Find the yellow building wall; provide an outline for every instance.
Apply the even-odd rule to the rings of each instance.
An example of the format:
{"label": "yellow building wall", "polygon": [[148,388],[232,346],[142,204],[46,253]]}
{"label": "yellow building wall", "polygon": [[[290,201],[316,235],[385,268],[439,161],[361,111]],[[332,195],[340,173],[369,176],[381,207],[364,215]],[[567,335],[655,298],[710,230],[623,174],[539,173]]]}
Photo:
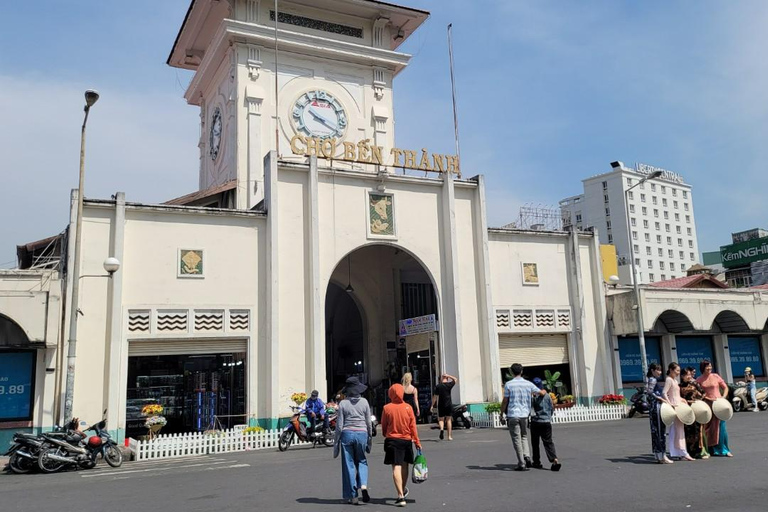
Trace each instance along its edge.
{"label": "yellow building wall", "polygon": [[600,244],[600,254],[602,265],[603,279],[607,284],[609,281],[610,276],[614,275],[618,276],[618,266],[616,249],[614,245],[606,245]]}

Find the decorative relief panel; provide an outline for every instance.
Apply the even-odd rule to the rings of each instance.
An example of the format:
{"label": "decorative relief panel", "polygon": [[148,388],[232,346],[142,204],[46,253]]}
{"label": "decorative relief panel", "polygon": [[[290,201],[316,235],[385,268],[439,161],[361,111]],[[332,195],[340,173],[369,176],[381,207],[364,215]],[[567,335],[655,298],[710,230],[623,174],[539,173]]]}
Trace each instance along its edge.
{"label": "decorative relief panel", "polygon": [[222,310],[214,311],[216,310],[195,310],[194,319],[194,323],[195,331],[212,332],[219,332],[223,331],[223,325],[224,311]]}
{"label": "decorative relief panel", "polygon": [[150,310],[131,310],[128,315],[128,331],[133,333],[148,332],[150,331],[150,322],[151,324]]}
{"label": "decorative relief panel", "polygon": [[566,329],[570,329],[571,325],[570,310],[558,310],[557,315],[557,320],[558,328]]}
{"label": "decorative relief panel", "polygon": [[529,328],[533,327],[533,318],[531,310],[514,310],[512,315],[513,321],[513,327],[517,329],[525,328]]}
{"label": "decorative relief panel", "polygon": [[158,310],[157,315],[157,331],[163,333],[170,333],[187,332],[188,328],[188,311],[184,310]]}
{"label": "decorative relief panel", "polygon": [[229,310],[229,331],[249,331],[249,310]]}
{"label": "decorative relief panel", "polygon": [[555,327],[555,314],[553,310],[536,310],[535,320],[537,328],[548,328],[550,329]]}
{"label": "decorative relief panel", "polygon": [[510,314],[509,310],[496,310],[496,323],[498,328],[503,329],[509,329],[510,325]]}

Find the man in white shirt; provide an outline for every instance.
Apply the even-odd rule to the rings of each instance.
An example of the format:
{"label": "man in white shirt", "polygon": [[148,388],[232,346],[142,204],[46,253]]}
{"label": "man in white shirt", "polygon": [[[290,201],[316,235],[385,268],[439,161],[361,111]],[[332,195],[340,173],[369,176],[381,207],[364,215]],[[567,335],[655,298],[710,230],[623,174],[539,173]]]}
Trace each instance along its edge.
{"label": "man in white shirt", "polygon": [[546,390],[540,389],[531,382],[523,379],[523,365],[516,363],[509,367],[513,375],[513,379],[505,383],[504,396],[501,407],[502,415],[506,414],[506,421],[518,461],[515,471],[528,471],[531,466],[530,451],[528,440],[528,421],[531,410],[531,399],[534,394],[546,395]]}

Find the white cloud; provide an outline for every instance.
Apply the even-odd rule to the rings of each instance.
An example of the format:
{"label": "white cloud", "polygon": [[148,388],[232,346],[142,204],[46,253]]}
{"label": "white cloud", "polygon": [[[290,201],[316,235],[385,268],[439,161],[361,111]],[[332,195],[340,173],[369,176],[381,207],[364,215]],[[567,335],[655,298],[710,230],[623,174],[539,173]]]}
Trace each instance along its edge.
{"label": "white cloud", "polygon": [[[82,122],[83,92],[88,85],[57,81],[49,77],[20,78],[0,75],[0,110],[4,115],[4,121],[0,126],[0,145],[2,149],[2,186],[0,190],[2,221],[0,225],[0,265],[7,267],[15,264],[15,246],[58,233],[68,224],[69,191],[78,185],[80,130]],[[106,198],[117,191],[125,191],[128,201],[159,202],[197,189],[198,160],[197,139],[197,108],[188,105],[179,97],[109,89],[100,91],[101,97],[91,112],[87,128],[85,197]]]}

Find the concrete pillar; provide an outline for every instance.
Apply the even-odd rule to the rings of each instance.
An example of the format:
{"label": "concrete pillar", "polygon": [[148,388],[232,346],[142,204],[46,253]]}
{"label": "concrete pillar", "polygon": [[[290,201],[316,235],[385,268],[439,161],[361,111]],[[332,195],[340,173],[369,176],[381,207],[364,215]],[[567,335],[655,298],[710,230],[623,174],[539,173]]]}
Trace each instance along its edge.
{"label": "concrete pillar", "polygon": [[727,334],[717,334],[713,336],[713,348],[717,372],[725,381],[729,383],[733,382],[733,375],[731,365],[730,355],[728,347],[728,338]]}
{"label": "concrete pillar", "polygon": [[592,390],[586,374],[586,363],[584,355],[584,348],[583,329],[585,322],[585,313],[578,233],[575,226],[571,226],[567,243],[568,247],[568,254],[567,263],[569,282],[569,300],[573,309],[572,331],[569,337],[569,357],[573,382],[573,393],[576,398],[590,399]]}
{"label": "concrete pillar", "polygon": [[262,111],[263,95],[258,88],[251,86],[246,89],[247,115],[247,165],[241,167],[245,169],[245,176],[238,176],[237,207],[243,209],[250,209],[264,199],[264,165],[261,157],[262,145]]}
{"label": "concrete pillar", "polygon": [[768,360],[765,358],[768,358],[768,333],[760,335],[759,339],[760,339],[761,356],[762,360],[761,363],[763,366],[763,370],[766,375],[768,375]]}
{"label": "concrete pillar", "polygon": [[495,316],[493,310],[487,221],[486,214],[485,183],[483,175],[478,175],[472,179],[477,182],[476,197],[474,204],[475,230],[478,236],[476,236],[475,256],[479,269],[478,273],[479,299],[479,325],[482,338],[481,345],[483,367],[483,395],[485,400],[494,402],[500,400],[499,394],[502,388],[499,360],[498,340],[496,329]]}
{"label": "concrete pillar", "polygon": [[673,362],[677,362],[676,335],[668,333],[661,336],[662,366],[663,373],[666,374],[666,368],[669,363]]}
{"label": "concrete pillar", "polygon": [[306,296],[308,300],[308,330],[306,352],[308,356],[306,381],[312,389],[323,390],[327,389],[327,382],[325,371],[324,305],[320,286],[319,214],[318,169],[316,156],[311,156],[308,181],[307,205],[308,217],[308,238],[307,257],[309,261]]}
{"label": "concrete pillar", "polygon": [[121,392],[123,381],[127,381],[127,373],[123,371],[123,358],[127,363],[128,351],[127,344],[123,338],[122,303],[122,293],[124,269],[125,211],[125,196],[124,192],[118,192],[116,196],[109,255],[118,259],[122,266],[111,278],[108,285],[107,326],[107,345],[106,364],[104,369],[105,395],[105,400],[107,411],[107,428],[117,434],[118,438],[122,438],[125,430],[125,405],[126,395]]}
{"label": "concrete pillar", "polygon": [[266,239],[266,276],[265,297],[266,321],[265,329],[266,337],[264,345],[265,351],[264,363],[262,367],[265,371],[266,396],[265,411],[268,418],[274,421],[278,418],[279,410],[279,300],[278,266],[279,262],[278,241],[278,177],[277,152],[273,150],[268,153],[264,161],[264,167],[267,172],[265,178],[265,203],[267,214]]}
{"label": "concrete pillar", "polygon": [[606,315],[607,309],[605,295],[605,287],[600,250],[600,241],[596,230],[591,238],[590,257],[591,285],[593,300],[593,305],[595,313],[595,329],[597,340],[598,358],[601,368],[603,392],[598,394],[612,393],[617,391],[612,378],[612,362],[610,346],[610,331]]}
{"label": "concrete pillar", "polygon": [[614,388],[618,393],[623,387],[623,378],[621,372],[620,357],[618,336],[611,334],[609,344],[609,358],[611,362],[613,383]]}
{"label": "concrete pillar", "polygon": [[460,297],[458,269],[458,257],[455,212],[455,189],[454,178],[451,173],[443,173],[442,212],[443,218],[442,227],[443,231],[441,236],[443,260],[441,310],[441,354],[441,371],[454,375],[459,379],[458,389],[460,402],[464,402],[464,387],[461,382],[463,361],[462,352],[462,327],[459,301]]}

